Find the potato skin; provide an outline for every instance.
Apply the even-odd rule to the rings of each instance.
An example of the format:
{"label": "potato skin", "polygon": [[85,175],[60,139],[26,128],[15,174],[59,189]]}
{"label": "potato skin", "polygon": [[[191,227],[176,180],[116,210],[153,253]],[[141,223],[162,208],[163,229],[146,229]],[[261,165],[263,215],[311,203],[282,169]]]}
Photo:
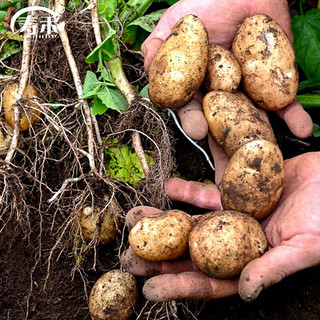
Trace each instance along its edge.
{"label": "potato skin", "polygon": [[[95,206],[93,209],[91,206],[86,206],[78,213],[80,222],[81,231],[84,238],[88,240],[92,240],[96,236],[100,244],[105,244],[110,242],[116,237],[121,220],[121,208],[117,202],[113,199],[108,203],[110,199],[109,196],[105,195],[103,203],[99,206]],[[101,214],[102,219],[100,222],[99,215]],[[103,208],[108,204],[108,205],[105,209]]]}
{"label": "potato skin", "polygon": [[189,242],[189,247],[191,258],[197,267],[207,276],[220,279],[230,279],[240,274],[245,265],[255,258],[262,256],[267,249],[267,240],[265,234],[257,220],[251,217],[246,214],[230,210],[226,211],[222,211],[208,212],[199,218],[197,223],[190,233]]}
{"label": "potato skin", "polygon": [[293,101],[297,93],[299,78],[295,60],[295,55],[293,47],[285,32],[279,24],[268,16],[263,14],[257,14],[245,19],[238,29],[232,45],[232,51],[241,66],[243,79],[244,88],[250,97],[260,106],[268,110],[278,110],[283,108]]}
{"label": "potato skin", "polygon": [[[7,124],[14,128],[14,110],[13,105],[17,92],[19,85],[18,83],[12,83],[5,87],[3,94],[3,105],[5,117]],[[28,130],[30,126],[38,122],[40,115],[37,104],[28,101],[25,106],[30,106],[26,115],[25,111],[21,113],[20,126],[20,131],[24,131]],[[38,91],[31,85],[27,84],[21,99],[28,99],[37,98],[39,95]]]}
{"label": "potato skin", "polygon": [[162,44],[151,63],[149,71],[149,96],[152,103],[159,108],[167,108],[176,109],[184,105],[191,100],[201,85],[205,76],[208,59],[208,37],[206,29],[202,21],[196,16],[189,14],[180,19],[174,27],[171,33]]}
{"label": "potato skin", "polygon": [[92,320],[127,320],[133,315],[134,309],[137,305],[138,297],[138,289],[136,281],[133,275],[121,271],[116,269],[103,274],[95,283],[91,291],[89,299],[89,311]]}
{"label": "potato skin", "polygon": [[182,256],[187,252],[188,244],[188,236],[195,222],[193,218],[186,213],[180,210],[168,210],[170,211],[163,212],[155,216],[142,218],[131,230],[129,236],[129,243],[134,253],[138,256],[149,261],[159,261],[176,259]]}
{"label": "potato skin", "polygon": [[217,143],[224,148],[227,154],[231,157],[241,146],[250,141],[258,139],[264,139],[275,143],[276,140],[271,127],[263,118],[259,111],[249,101],[249,99],[245,99],[235,94],[219,91],[211,91],[203,98],[203,109],[205,117],[208,123],[210,132]]}
{"label": "potato skin", "polygon": [[1,121],[0,126],[0,154],[3,153],[5,153],[8,149],[10,145],[12,140],[13,130],[6,122],[2,123]]}
{"label": "potato skin", "polygon": [[207,73],[204,82],[206,87],[208,91],[219,91],[234,92],[238,87],[240,83],[241,79],[241,68],[238,62],[230,51],[224,48],[217,44],[211,43],[210,42],[208,52],[208,62]]}
{"label": "potato skin", "polygon": [[221,191],[221,199],[222,207],[226,210],[234,210],[243,212],[259,220],[264,218],[274,209],[280,198],[283,188],[284,175],[283,166],[283,158],[280,149],[274,144],[265,140],[254,140],[242,146],[232,157],[223,175],[220,191]]}

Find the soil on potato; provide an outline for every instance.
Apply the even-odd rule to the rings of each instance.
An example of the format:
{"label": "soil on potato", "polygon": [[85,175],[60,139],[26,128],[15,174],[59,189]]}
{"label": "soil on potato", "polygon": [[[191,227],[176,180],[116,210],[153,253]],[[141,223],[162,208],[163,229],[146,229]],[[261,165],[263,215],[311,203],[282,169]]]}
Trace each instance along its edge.
{"label": "soil on potato", "polygon": [[[37,211],[37,191],[30,190],[27,196],[32,198],[33,207],[27,212],[20,212],[28,216],[29,227],[12,217],[5,225],[1,222],[0,237],[0,320],[90,320],[87,304],[87,297],[96,279],[106,271],[119,266],[118,257],[119,241],[99,247],[86,255],[79,271],[75,270],[76,259],[70,243],[58,242],[58,248],[51,254],[52,248],[57,245],[58,231],[65,218],[62,214],[54,217],[48,206],[48,211]],[[162,304],[149,303],[139,316],[139,319],[233,319],[237,320],[252,319],[265,319],[308,320],[319,319],[320,307],[320,265],[297,273],[284,279],[279,283],[263,291],[255,302],[246,303],[237,296],[206,302],[199,302],[178,300],[174,303]],[[176,171],[187,180],[195,180],[214,179],[214,175],[201,153],[184,138],[176,129],[170,119],[168,125],[172,128],[177,168]],[[270,112],[270,119],[285,159],[310,151],[320,151],[320,138],[297,139],[291,134],[282,120]],[[58,98],[72,94],[73,89],[68,86],[64,88],[53,81]],[[206,212],[180,203],[172,203],[172,208],[179,208],[192,214]],[[315,123],[320,123],[320,112],[316,110],[308,110]],[[59,171],[51,175],[52,180],[49,185],[61,184],[63,180],[59,181]],[[141,296],[138,311],[142,310],[146,302]],[[206,140],[200,142],[201,146],[208,149]],[[127,208],[126,199],[120,200],[120,204]],[[292,8],[296,7],[296,1],[288,1]],[[141,287],[144,279],[137,278]],[[87,55],[81,52],[80,60]],[[42,67],[40,63],[38,73]],[[71,76],[67,74],[60,77]]]}

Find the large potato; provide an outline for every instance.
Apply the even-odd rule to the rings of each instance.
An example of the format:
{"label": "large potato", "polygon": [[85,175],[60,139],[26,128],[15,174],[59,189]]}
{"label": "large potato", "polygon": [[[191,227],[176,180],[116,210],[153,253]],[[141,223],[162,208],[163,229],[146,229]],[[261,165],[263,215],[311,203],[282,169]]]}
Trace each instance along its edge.
{"label": "large potato", "polygon": [[221,190],[221,200],[223,209],[228,210],[234,210],[246,213],[257,219],[262,219],[268,215],[274,208],[278,202],[282,193],[284,176],[283,167],[283,158],[280,149],[274,144],[265,140],[254,140],[242,146],[232,157],[222,177]]}
{"label": "large potato", "polygon": [[90,294],[89,301],[89,311],[92,320],[127,320],[132,316],[137,305],[138,297],[138,290],[136,281],[133,275],[129,274],[116,269],[103,274],[95,283]]}
{"label": "large potato", "polygon": [[249,96],[260,106],[269,110],[278,110],[290,104],[295,98],[298,86],[298,73],[295,61],[295,54],[291,43],[286,34],[279,24],[268,16],[263,14],[257,14],[245,19],[238,29],[232,45],[232,51],[241,66],[244,87]]}
{"label": "large potato", "polygon": [[156,106],[162,108],[169,108],[176,109],[186,104],[195,94],[201,85],[205,76],[208,58],[208,37],[206,29],[202,21],[197,17],[191,14],[183,17],[177,22],[168,38],[163,43],[157,52],[150,66],[149,75],[149,96],[152,103]]}
{"label": "large potato", "polygon": [[217,143],[222,146],[228,155],[232,156],[241,146],[250,141],[258,139],[264,139],[275,143],[276,140],[271,127],[263,118],[259,111],[249,102],[249,99],[245,99],[235,94],[225,92],[211,91],[203,98],[203,106],[204,114],[209,126],[210,132]]}
{"label": "large potato", "polygon": [[234,211],[217,211],[207,213],[199,218],[197,224],[191,231],[189,241],[189,247],[191,258],[200,271],[210,277],[222,279],[232,278],[240,274],[245,265],[252,260],[261,256],[267,249],[267,240],[265,234],[257,220],[251,217],[246,214]]}
{"label": "large potato", "polygon": [[109,196],[105,195],[102,203],[98,206],[86,206],[82,208],[78,214],[79,215],[81,230],[83,237],[88,240],[92,240],[95,236],[101,244],[105,244],[111,242],[116,236],[118,232],[119,226],[121,222],[121,208],[118,203],[114,199],[110,200]]}
{"label": "large potato", "polygon": [[219,91],[234,92],[238,87],[240,83],[241,79],[241,68],[238,62],[230,51],[224,48],[217,44],[213,43],[209,44],[208,57],[208,63],[207,72],[204,83],[208,91]]}
{"label": "large potato", "polygon": [[194,219],[183,211],[177,210],[170,210],[155,216],[142,218],[131,230],[129,236],[129,242],[132,249],[137,256],[149,261],[159,261],[176,259],[184,255],[187,251],[189,234],[194,223]]}
{"label": "large potato", "polygon": [[[26,99],[30,100],[26,102],[24,110],[21,114],[20,125],[20,131],[24,131],[28,130],[30,126],[38,122],[40,118],[40,113],[39,108],[37,104],[31,101],[31,99],[36,99],[39,95],[38,91],[31,85],[27,84],[22,96],[21,99]],[[18,83],[12,83],[7,85],[3,93],[3,108],[6,122],[14,129],[14,108],[13,106],[18,89],[19,85]]]}

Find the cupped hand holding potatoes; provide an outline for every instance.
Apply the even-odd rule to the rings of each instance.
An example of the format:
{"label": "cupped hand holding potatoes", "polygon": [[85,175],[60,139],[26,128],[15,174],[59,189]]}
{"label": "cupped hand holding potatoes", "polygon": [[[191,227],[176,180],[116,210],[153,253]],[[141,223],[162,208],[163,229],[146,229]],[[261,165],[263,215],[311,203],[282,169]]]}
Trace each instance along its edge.
{"label": "cupped hand holding potatoes", "polygon": [[[247,17],[259,13],[263,13],[268,15],[280,24],[287,34],[290,41],[293,41],[290,22],[290,18],[287,1],[283,0],[257,1],[259,0],[250,1],[226,0],[228,1],[205,0],[200,2],[196,2],[192,0],[181,0],[166,11],[153,32],[143,44],[142,49],[145,59],[145,68],[149,71],[150,64],[163,41],[168,37],[177,21],[182,17],[188,14],[194,14],[202,20],[208,32],[209,42],[218,44],[225,48],[230,49],[239,25]],[[205,137],[208,131],[208,127],[202,113],[201,105],[199,103],[200,96],[199,96],[177,110],[179,115],[184,129],[189,136],[195,140],[199,140]],[[295,99],[291,104],[284,108],[275,112],[286,122],[292,133],[301,138],[309,136],[312,130],[312,120],[308,114]]]}
{"label": "cupped hand holding potatoes", "polygon": [[[136,256],[130,248],[124,252],[121,261],[123,268],[127,271],[139,276],[151,277],[144,285],[143,292],[147,299],[158,301],[166,301],[179,298],[206,300],[225,297],[239,293],[245,301],[255,300],[262,290],[280,281],[285,277],[303,269],[320,264],[320,216],[319,212],[320,198],[318,191],[320,187],[320,153],[308,153],[284,161],[284,186],[280,200],[271,214],[261,222],[269,244],[269,250],[259,258],[255,259],[248,263],[241,273],[239,279],[231,280],[221,280],[208,277],[199,271],[189,259],[157,262],[146,261]],[[166,184],[166,192],[172,200],[182,201],[211,210],[217,210],[221,208],[219,191],[214,184],[206,185],[196,182],[189,182],[176,178],[170,178]],[[216,185],[220,184],[222,176],[229,161],[229,157],[210,139],[210,144],[216,167]],[[127,215],[127,224],[130,229],[144,216],[150,216],[158,214],[160,210],[149,207],[138,207],[131,210]]]}

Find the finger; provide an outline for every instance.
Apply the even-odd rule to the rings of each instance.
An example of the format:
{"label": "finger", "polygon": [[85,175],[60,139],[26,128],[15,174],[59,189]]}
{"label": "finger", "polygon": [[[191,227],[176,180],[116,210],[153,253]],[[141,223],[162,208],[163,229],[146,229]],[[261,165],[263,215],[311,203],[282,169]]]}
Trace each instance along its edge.
{"label": "finger", "polygon": [[295,101],[283,109],[277,111],[278,116],[285,121],[290,130],[296,137],[301,138],[307,138],[312,132],[313,126],[313,122],[310,116],[303,108],[299,102],[296,99]]}
{"label": "finger", "polygon": [[207,300],[221,298],[236,294],[238,287],[238,280],[219,280],[206,277],[205,275],[199,272],[183,272],[185,273],[159,275],[148,280],[143,287],[143,293],[146,298],[152,301],[168,301],[178,299],[178,298],[196,300]]}
{"label": "finger", "polygon": [[182,107],[177,110],[178,115],[181,121],[182,127],[185,132],[188,136],[194,140],[200,140],[204,138],[208,133],[208,124],[204,116],[202,109],[202,105],[197,99],[193,99],[188,103]]}
{"label": "finger", "polygon": [[134,275],[139,276],[144,276],[148,277],[160,274],[173,273],[178,273],[188,271],[192,271],[197,270],[190,259],[184,259],[171,261],[167,261],[155,262],[147,261],[137,256],[130,247],[121,255],[120,262],[123,269],[128,272]]}
{"label": "finger", "polygon": [[143,217],[156,215],[163,211],[161,210],[153,207],[147,206],[138,206],[129,210],[127,213],[125,220],[126,225],[130,231],[134,226],[135,226],[137,222],[143,218]]}
{"label": "finger", "polygon": [[214,140],[210,134],[208,138],[208,140],[211,153],[214,159],[215,171],[215,182],[217,186],[219,186],[221,182],[224,172],[228,164],[230,159],[229,157],[224,151]]}
{"label": "finger", "polygon": [[221,210],[220,194],[215,184],[206,184],[198,182],[190,181],[186,181],[182,179],[178,178],[171,178],[166,181],[166,193],[172,201],[180,201],[191,204],[198,207],[213,210]]}
{"label": "finger", "polygon": [[246,301],[251,301],[255,300],[262,290],[280,281],[284,278],[300,270],[316,265],[320,262],[320,239],[313,236],[300,235],[302,236],[297,236],[292,240],[288,241],[281,245],[273,248],[261,257],[250,262],[241,273],[239,285],[239,293],[242,299]]}

